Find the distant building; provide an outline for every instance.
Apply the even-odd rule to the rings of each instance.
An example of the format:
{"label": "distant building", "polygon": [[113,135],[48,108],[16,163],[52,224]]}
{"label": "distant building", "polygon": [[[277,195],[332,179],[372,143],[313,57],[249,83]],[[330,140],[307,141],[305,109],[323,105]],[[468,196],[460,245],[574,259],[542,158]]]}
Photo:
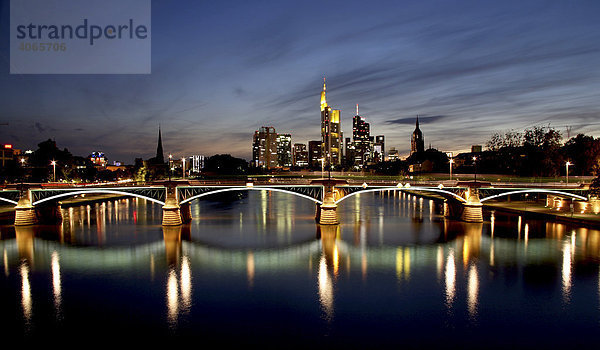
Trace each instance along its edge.
{"label": "distant building", "polygon": [[417,115],[416,123],[416,127],[413,133],[412,132],[411,143],[411,155],[414,153],[424,152],[424,139],[423,134],[420,129],[419,126],[418,116]]}
{"label": "distant building", "polygon": [[90,156],[89,157],[90,160],[95,166],[100,167],[106,167],[108,161],[103,152],[92,152]]}
{"label": "distant building", "polygon": [[344,165],[347,166],[353,166],[354,162],[354,145],[350,137],[346,137],[345,140]]}
{"label": "distant building", "polygon": [[306,144],[302,143],[295,143],[293,147],[292,158],[293,156],[293,165],[297,167],[308,167],[309,163],[308,158],[309,160],[308,152]]}
{"label": "distant building", "polygon": [[356,110],[356,114],[353,118],[353,155],[354,159],[353,163],[353,167],[357,169],[362,169],[367,162],[371,161],[372,157],[372,145],[370,133],[370,125],[364,118],[359,115],[359,108],[357,103]]}
{"label": "distant building", "polygon": [[278,167],[284,167],[288,168],[292,166],[292,157],[291,138],[291,134],[278,134],[276,140],[277,146],[277,151]]}
{"label": "distant building", "polygon": [[482,146],[480,145],[472,145],[471,150],[472,153],[481,153],[482,151]]}
{"label": "distant building", "polygon": [[12,144],[2,144],[0,148],[0,167],[4,168],[5,167],[10,163],[15,161],[15,157],[16,157],[20,154],[20,150],[15,149]]}
{"label": "distant building", "polygon": [[335,168],[341,164],[341,147],[342,143],[341,128],[341,110],[334,110],[327,104],[326,97],[326,85],[324,80],[323,89],[321,93],[321,152],[327,164],[328,164]]}
{"label": "distant building", "polygon": [[274,127],[268,127],[263,126],[259,130],[255,131],[253,142],[253,158],[252,160],[253,166],[268,169],[276,168],[278,164],[277,149],[277,134]]}
{"label": "distant building", "polygon": [[190,169],[191,173],[197,174],[201,172],[204,167],[205,157],[206,156],[200,155],[194,155],[189,157],[189,159]]}
{"label": "distant building", "polygon": [[322,150],[321,141],[309,141],[308,145],[309,159],[309,163],[310,167],[315,168],[322,168],[321,161],[323,157],[322,156]]}
{"label": "distant building", "polygon": [[393,147],[391,147],[388,153],[388,160],[392,161],[400,159],[399,158],[399,154],[398,150],[397,150]]}
{"label": "distant building", "polygon": [[384,135],[379,135],[375,137],[375,141],[373,150],[373,154],[374,162],[381,162],[385,160],[385,139]]}

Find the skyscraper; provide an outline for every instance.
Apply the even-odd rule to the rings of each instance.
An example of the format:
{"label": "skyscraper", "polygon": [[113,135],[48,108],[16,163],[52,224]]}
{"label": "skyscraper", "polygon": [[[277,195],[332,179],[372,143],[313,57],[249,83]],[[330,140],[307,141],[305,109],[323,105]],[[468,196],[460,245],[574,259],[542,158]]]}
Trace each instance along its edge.
{"label": "skyscraper", "polygon": [[353,119],[353,139],[354,167],[361,170],[367,162],[371,160],[371,147],[370,124],[365,121],[359,114],[358,104],[356,110],[356,114]]}
{"label": "skyscraper", "polygon": [[377,135],[375,138],[374,150],[373,151],[374,157],[374,161],[376,162],[380,162],[385,161],[385,139],[384,135]]}
{"label": "skyscraper", "polygon": [[424,152],[424,139],[423,134],[420,129],[419,126],[418,116],[417,115],[416,123],[416,127],[413,133],[412,132],[411,143],[411,154],[420,152]]}
{"label": "skyscraper", "polygon": [[297,167],[306,167],[309,165],[308,158],[308,152],[306,144],[302,143],[295,143],[293,147],[293,165]]}
{"label": "skyscraper", "polygon": [[334,168],[338,167],[341,163],[341,149],[342,141],[340,120],[341,121],[341,110],[334,110],[327,104],[326,97],[326,89],[325,78],[321,95],[321,100],[320,104],[321,110],[321,151],[327,165],[330,165]]}
{"label": "skyscraper", "polygon": [[308,153],[310,167],[314,168],[314,169],[318,168],[322,168],[321,162],[322,156],[322,148],[321,141],[317,141],[313,140],[308,142],[308,147],[309,155]]}
{"label": "skyscraper", "polygon": [[253,140],[253,155],[252,162],[253,166],[269,169],[274,168],[278,165],[277,146],[277,134],[274,127],[266,127],[264,126],[255,132]]}
{"label": "skyscraper", "polygon": [[288,168],[292,166],[292,157],[291,138],[291,134],[278,134],[276,139],[277,145],[277,150],[278,166],[283,167],[288,167]]}

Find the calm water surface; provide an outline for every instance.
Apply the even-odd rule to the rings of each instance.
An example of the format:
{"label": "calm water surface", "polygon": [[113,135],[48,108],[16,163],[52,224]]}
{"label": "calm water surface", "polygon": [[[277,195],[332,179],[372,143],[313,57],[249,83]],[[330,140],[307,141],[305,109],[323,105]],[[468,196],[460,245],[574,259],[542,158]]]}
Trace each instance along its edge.
{"label": "calm water surface", "polygon": [[234,196],[197,201],[192,205],[193,223],[170,229],[161,226],[161,206],[139,199],[123,199],[63,209],[62,226],[1,227],[0,317],[3,337],[66,343],[76,340],[91,343],[116,340],[121,337],[137,342],[194,337],[199,344],[256,344],[350,348],[381,345],[398,347],[489,348],[498,347],[595,348],[600,340],[600,231],[504,214],[486,212],[484,224],[470,224],[443,219],[439,203],[427,199],[395,193],[357,195],[339,204],[340,226],[318,226],[314,222],[315,203],[288,194],[252,191]]}

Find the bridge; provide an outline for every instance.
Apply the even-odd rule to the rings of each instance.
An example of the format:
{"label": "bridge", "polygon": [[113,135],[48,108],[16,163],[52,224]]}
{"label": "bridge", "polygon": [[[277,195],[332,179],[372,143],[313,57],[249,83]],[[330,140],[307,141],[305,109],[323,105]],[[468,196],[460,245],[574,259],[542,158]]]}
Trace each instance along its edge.
{"label": "bridge", "polygon": [[535,193],[546,195],[548,199],[565,198],[587,203],[589,199],[589,190],[581,187],[532,187],[496,186],[483,182],[458,182],[445,186],[441,183],[392,183],[372,182],[359,184],[340,179],[328,178],[305,181],[292,181],[282,184],[257,184],[253,182],[239,183],[196,183],[192,181],[168,181],[156,182],[149,185],[80,185],[24,184],[0,190],[0,201],[15,205],[15,225],[20,226],[42,223],[59,223],[62,219],[59,201],[70,197],[103,194],[112,194],[142,198],[162,205],[163,211],[162,224],[166,226],[181,225],[192,220],[190,205],[192,201],[207,196],[225,192],[238,191],[273,191],[287,193],[315,202],[316,207],[315,218],[319,224],[334,225],[339,223],[336,209],[341,202],[357,194],[369,192],[398,191],[434,197],[444,202],[444,214],[449,217],[459,218],[467,222],[482,222],[482,202],[505,197]]}

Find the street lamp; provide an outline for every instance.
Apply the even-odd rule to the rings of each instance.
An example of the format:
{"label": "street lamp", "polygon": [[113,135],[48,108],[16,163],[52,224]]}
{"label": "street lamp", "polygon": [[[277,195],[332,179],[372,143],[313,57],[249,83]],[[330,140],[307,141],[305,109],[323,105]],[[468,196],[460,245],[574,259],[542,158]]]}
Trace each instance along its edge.
{"label": "street lamp", "polygon": [[449,163],[450,179],[451,181],[452,179],[452,169],[454,161],[452,158],[450,158]]}
{"label": "street lamp", "polygon": [[23,184],[25,176],[26,176],[25,168],[25,164],[26,162],[25,158],[20,158],[20,161],[23,172],[23,174],[21,178],[21,185]]}
{"label": "street lamp", "polygon": [[567,161],[566,164],[566,183],[568,186],[569,182],[569,166],[573,164],[569,161]]}
{"label": "street lamp", "polygon": [[169,182],[171,181],[172,169],[172,154],[169,154],[169,165],[168,163],[169,171]]}
{"label": "street lamp", "polygon": [[56,182],[56,162],[54,159],[52,162],[51,160],[51,164],[53,167],[53,182]]}
{"label": "street lamp", "polygon": [[472,159],[473,159],[474,169],[474,182],[476,182],[477,169],[476,162],[477,161],[477,157],[474,156]]}

